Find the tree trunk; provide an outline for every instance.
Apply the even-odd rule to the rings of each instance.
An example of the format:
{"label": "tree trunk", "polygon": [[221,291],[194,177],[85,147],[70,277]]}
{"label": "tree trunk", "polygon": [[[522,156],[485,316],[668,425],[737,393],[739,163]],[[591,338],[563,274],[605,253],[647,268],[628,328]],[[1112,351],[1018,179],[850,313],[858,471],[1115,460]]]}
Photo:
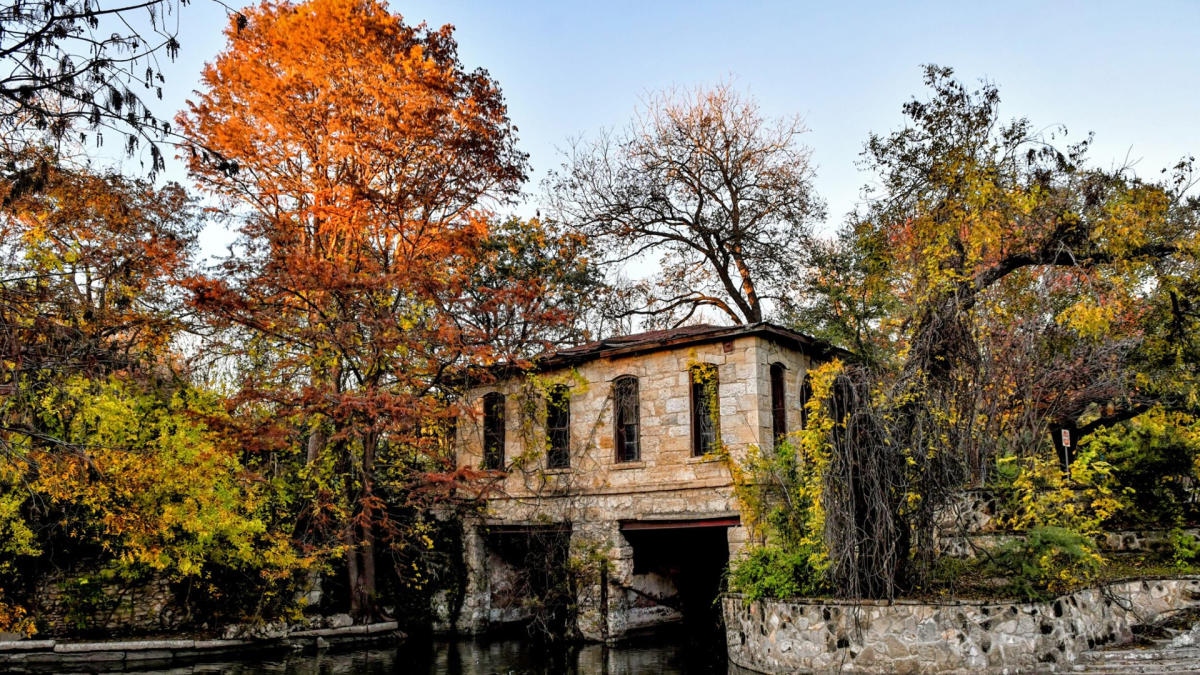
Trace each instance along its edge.
{"label": "tree trunk", "polygon": [[306,463],[311,464],[316,461],[322,449],[328,440],[326,432],[321,427],[317,427],[309,437],[306,450]]}
{"label": "tree trunk", "polygon": [[346,546],[346,563],[348,575],[349,593],[349,613],[357,621],[366,617],[366,605],[362,589],[362,580],[360,575],[359,554],[355,533],[356,528],[351,521],[344,530],[344,542]]}
{"label": "tree trunk", "polygon": [[377,591],[373,523],[367,523],[362,526],[362,547],[360,552],[361,572],[360,578],[364,604],[365,616],[373,620],[379,618],[379,611],[376,601]]}
{"label": "tree trunk", "polygon": [[371,432],[363,436],[363,454],[360,469],[360,489],[352,506],[353,519],[347,530],[352,540],[349,544],[347,561],[350,585],[351,614],[358,620],[368,621],[377,618],[377,609],[375,605],[376,590],[376,570],[374,556],[374,515],[363,510],[373,508],[373,467],[377,436]]}

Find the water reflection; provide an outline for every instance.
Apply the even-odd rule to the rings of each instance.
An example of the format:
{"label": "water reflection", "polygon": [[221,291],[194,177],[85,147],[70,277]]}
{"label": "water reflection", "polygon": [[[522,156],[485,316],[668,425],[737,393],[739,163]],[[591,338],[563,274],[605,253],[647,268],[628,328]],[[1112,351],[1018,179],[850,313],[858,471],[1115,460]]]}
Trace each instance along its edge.
{"label": "water reflection", "polygon": [[610,647],[599,645],[580,645],[553,647],[520,640],[470,641],[430,641],[387,648],[375,647],[354,651],[326,652],[314,654],[291,654],[249,661],[200,664],[141,672],[175,675],[202,673],[311,675],[409,673],[416,675],[546,675],[653,673],[688,675],[724,674],[731,672],[726,662],[723,644],[660,636],[642,642]]}

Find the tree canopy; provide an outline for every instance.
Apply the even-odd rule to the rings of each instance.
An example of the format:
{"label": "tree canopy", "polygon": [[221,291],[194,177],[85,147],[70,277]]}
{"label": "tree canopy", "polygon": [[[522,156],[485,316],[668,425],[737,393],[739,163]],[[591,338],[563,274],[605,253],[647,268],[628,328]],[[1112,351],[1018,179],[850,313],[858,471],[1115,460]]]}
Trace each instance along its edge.
{"label": "tree canopy", "polygon": [[[903,107],[908,123],[898,132],[870,137],[864,151],[865,164],[878,175],[878,189],[837,240],[815,250],[806,280],[809,302],[796,313],[798,325],[855,347],[860,365],[833,394],[846,432],[834,435],[831,508],[829,541],[840,543],[833,569],[846,571],[840,585],[854,593],[890,595],[930,568],[936,512],[956,489],[987,482],[998,457],[1030,457],[1062,445],[1063,429],[1074,448],[1086,434],[1157,407],[1195,412],[1197,359],[1195,291],[1200,272],[1200,202],[1194,194],[1190,158],[1171,169],[1160,183],[1143,180],[1125,169],[1103,170],[1087,164],[1088,140],[1061,147],[1061,132],[1041,132],[1026,119],[1000,123],[998,90],[989,83],[972,92],[945,68],[926,68],[930,98],[912,100]],[[893,542],[911,540],[919,565],[907,567],[908,547]]]}
{"label": "tree canopy", "polygon": [[786,308],[792,300],[792,281],[812,225],[823,217],[823,205],[812,188],[813,171],[808,150],[799,141],[806,129],[799,118],[765,119],[754,101],[740,94],[728,83],[709,89],[668,92],[652,96],[629,127],[573,146],[561,171],[547,179],[547,194],[556,217],[588,236],[608,267],[657,256],[659,272],[638,284],[630,311],[654,324],[680,325],[705,308],[715,310],[722,319],[737,323],[763,321],[771,307]]}
{"label": "tree canopy", "polygon": [[93,0],[5,0],[0,11],[0,117],[0,140],[11,153],[44,132],[54,141],[70,134],[79,134],[78,140],[92,140],[99,146],[107,129],[123,140],[126,151],[132,154],[143,140],[149,142],[151,173],[163,168],[163,156],[157,144],[169,134],[169,125],[146,101],[162,98],[163,59],[174,60],[181,46],[177,39],[180,13],[187,0],[144,0],[104,6]]}

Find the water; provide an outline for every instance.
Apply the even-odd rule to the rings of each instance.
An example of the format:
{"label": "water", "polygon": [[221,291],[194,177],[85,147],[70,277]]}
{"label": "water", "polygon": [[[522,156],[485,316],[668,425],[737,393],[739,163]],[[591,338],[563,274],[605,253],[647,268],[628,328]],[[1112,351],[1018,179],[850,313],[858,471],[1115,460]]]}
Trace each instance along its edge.
{"label": "water", "polygon": [[139,672],[172,675],[199,673],[313,675],[402,673],[417,675],[619,675],[629,673],[656,673],[686,675],[729,674],[723,644],[711,640],[697,641],[667,634],[637,642],[613,647],[592,644],[551,647],[527,641],[511,639],[484,641],[422,641],[387,647],[377,645],[359,650],[280,655],[234,662],[201,663]]}

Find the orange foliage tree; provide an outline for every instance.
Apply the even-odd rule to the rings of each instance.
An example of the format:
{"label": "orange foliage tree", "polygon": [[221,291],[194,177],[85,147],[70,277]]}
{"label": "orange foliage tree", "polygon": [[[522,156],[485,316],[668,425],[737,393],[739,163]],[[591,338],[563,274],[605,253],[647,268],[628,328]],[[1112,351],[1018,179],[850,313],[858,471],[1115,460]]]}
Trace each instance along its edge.
{"label": "orange foliage tree", "polygon": [[376,613],[376,563],[386,550],[398,561],[419,537],[413,522],[431,496],[422,486],[425,475],[454,468],[437,431],[453,414],[454,385],[468,368],[526,356],[569,328],[576,288],[588,278],[579,239],[533,220],[497,224],[490,212],[516,193],[527,170],[498,85],[484,70],[467,71],[459,61],[451,27],[409,26],[374,0],[313,0],[304,3],[264,2],[227,29],[228,46],[203,72],[203,89],[178,120],[184,133],[207,151],[191,155],[192,175],[217,194],[240,224],[241,243],[216,275],[191,281],[196,305],[234,334],[240,386],[231,403],[239,414],[248,448],[301,457],[312,484],[297,535],[336,537],[346,556],[351,612],[361,619]]}

